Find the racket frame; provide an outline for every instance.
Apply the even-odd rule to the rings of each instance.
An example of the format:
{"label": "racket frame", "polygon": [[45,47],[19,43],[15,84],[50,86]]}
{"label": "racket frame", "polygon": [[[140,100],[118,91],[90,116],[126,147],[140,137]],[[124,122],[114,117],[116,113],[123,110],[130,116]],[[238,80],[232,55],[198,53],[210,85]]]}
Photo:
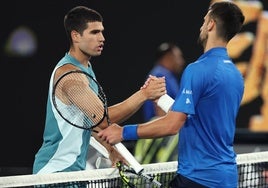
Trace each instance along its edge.
{"label": "racket frame", "polygon": [[[60,116],[66,121],[70,124],[78,128],[81,128],[86,130],[90,130],[96,132],[98,131],[93,130],[93,128],[99,125],[105,118],[106,117],[108,122],[108,110],[107,99],[102,87],[101,86],[97,80],[91,75],[84,71],[80,70],[72,70],[67,72],[66,72],[59,77],[53,86],[52,93],[52,101],[55,108]],[[98,92],[101,91],[103,95],[103,99],[100,99],[102,101],[104,109],[104,113],[102,118],[100,119],[98,123],[93,125],[89,127],[80,126],[72,122],[63,116],[62,112],[58,109],[56,102],[56,96],[55,92],[58,85],[63,78],[68,75],[73,73],[79,73],[83,74],[88,77],[94,81],[98,87]],[[91,87],[90,89],[92,89]],[[98,97],[99,98],[99,94]],[[109,125],[109,122],[108,123]]]}

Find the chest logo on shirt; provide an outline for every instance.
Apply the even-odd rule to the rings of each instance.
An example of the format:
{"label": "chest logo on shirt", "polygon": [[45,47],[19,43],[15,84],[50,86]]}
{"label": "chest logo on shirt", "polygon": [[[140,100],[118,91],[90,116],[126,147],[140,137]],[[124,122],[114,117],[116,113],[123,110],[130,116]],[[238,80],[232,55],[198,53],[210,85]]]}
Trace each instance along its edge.
{"label": "chest logo on shirt", "polygon": [[187,104],[191,104],[191,102],[189,98],[186,98],[185,104],[186,103]]}
{"label": "chest logo on shirt", "polygon": [[192,90],[189,90],[184,88],[182,92],[182,94],[187,94],[191,95],[192,94]]}

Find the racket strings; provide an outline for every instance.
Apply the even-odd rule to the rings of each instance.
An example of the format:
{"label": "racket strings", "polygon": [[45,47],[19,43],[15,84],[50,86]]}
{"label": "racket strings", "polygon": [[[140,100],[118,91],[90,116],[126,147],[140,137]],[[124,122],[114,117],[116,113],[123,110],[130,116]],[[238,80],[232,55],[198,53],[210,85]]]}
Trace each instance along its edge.
{"label": "racket strings", "polygon": [[54,92],[55,99],[53,101],[59,114],[67,121],[73,125],[77,126],[84,129],[90,129],[95,126],[102,122],[105,116],[105,112],[104,103],[106,101],[104,93],[101,87],[89,76],[84,73],[80,72],[73,72],[63,76],[56,82]]}

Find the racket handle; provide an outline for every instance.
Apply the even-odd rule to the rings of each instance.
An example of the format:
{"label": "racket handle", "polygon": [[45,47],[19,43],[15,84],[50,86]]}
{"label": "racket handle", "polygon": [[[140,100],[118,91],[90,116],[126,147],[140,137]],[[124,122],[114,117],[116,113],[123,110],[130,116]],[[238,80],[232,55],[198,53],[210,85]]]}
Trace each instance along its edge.
{"label": "racket handle", "polygon": [[158,99],[157,104],[161,109],[167,113],[172,105],[173,105],[174,101],[174,99],[172,99],[169,95],[165,94],[163,95]]}
{"label": "racket handle", "polygon": [[142,166],[136,159],[129,151],[122,143],[117,143],[119,144],[115,144],[115,146],[120,154],[124,157],[129,164],[130,167],[133,168],[134,171],[138,174],[140,174],[143,170],[144,168]]}
{"label": "racket handle", "polygon": [[[138,175],[144,168],[138,163],[138,162],[135,158],[129,151],[122,143],[119,143],[115,145],[115,146],[118,151],[125,159],[134,170]],[[94,137],[91,137],[90,145],[92,146],[106,158],[109,159],[109,154],[105,147],[100,144]],[[98,162],[100,162],[99,160]]]}
{"label": "racket handle", "polygon": [[109,154],[106,148],[102,145],[92,136],[91,135],[90,141],[90,145],[93,147],[106,158],[109,158]]}

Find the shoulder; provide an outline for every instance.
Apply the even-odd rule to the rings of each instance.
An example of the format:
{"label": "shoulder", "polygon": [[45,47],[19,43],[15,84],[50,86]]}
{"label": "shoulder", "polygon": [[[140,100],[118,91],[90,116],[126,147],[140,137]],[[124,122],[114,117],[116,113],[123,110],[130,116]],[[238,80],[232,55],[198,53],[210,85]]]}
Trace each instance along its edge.
{"label": "shoulder", "polygon": [[184,72],[188,72],[197,73],[201,71],[205,70],[205,64],[202,60],[198,60],[196,61],[191,63],[187,65]]}
{"label": "shoulder", "polygon": [[56,80],[61,76],[66,73],[70,71],[77,70],[78,70],[80,69],[76,66],[70,63],[65,63],[67,64],[64,64],[60,66],[56,67],[56,68],[55,72],[54,77]]}

